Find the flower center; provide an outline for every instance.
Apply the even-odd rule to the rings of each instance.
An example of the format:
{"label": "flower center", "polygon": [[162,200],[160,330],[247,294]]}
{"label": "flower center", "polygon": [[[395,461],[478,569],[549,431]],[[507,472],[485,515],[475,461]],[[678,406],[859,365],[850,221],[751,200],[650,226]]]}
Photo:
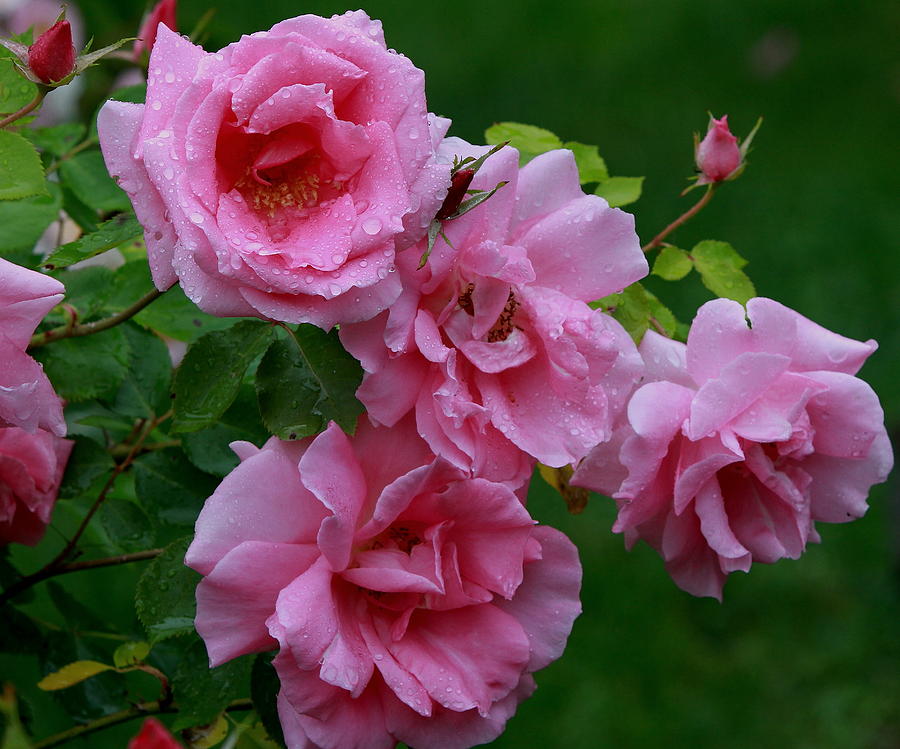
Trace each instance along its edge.
{"label": "flower center", "polygon": [[[487,342],[498,342],[505,341],[516,327],[514,320],[519,303],[511,289],[507,301],[497,320],[487,334]],[[475,288],[473,283],[469,283],[458,297],[457,302],[460,308],[464,310],[469,316],[474,316],[475,312],[472,297]]]}

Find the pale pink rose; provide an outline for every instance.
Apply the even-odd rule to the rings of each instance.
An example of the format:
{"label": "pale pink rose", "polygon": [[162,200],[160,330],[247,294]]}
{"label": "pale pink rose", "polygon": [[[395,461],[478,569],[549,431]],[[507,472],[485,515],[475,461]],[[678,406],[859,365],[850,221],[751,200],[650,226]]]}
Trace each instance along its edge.
{"label": "pale pink rose", "polygon": [[876,347],[875,341],[860,342],[834,334],[773,300],[758,297],[747,302],[747,319],[740,303],[719,298],[700,308],[685,345],[649,332],[640,345],[649,381],[636,391],[628,406],[627,421],[608,444],[598,446],[579,466],[571,482],[616,497],[620,511],[613,530],[624,534],[629,547],[642,538],[659,552],[675,582],[690,593],[720,598],[726,576],[735,570],[748,571],[753,562],[772,563],[782,558],[799,558],[808,542],[819,542],[814,522],[844,523],[864,515],[869,487],[885,480],[894,462],[878,398],[866,383],[853,376]]}
{"label": "pale pink rose", "polygon": [[63,299],[65,289],[59,281],[39,273],[0,259],[0,426],[20,427],[33,434],[39,427],[60,436],[65,436],[66,427],[62,411],[62,403],[39,363],[24,352],[36,327],[43,317]]}
{"label": "pale pink rose", "polygon": [[727,120],[727,114],[719,119],[711,118],[707,133],[697,146],[695,156],[696,165],[701,174],[697,183],[702,184],[724,181],[738,169],[742,161],[742,154],[736,138],[730,131]]}
{"label": "pale pink rose", "polygon": [[[631,339],[614,319],[590,308],[587,303],[618,291],[647,274],[647,264],[634,231],[634,217],[581,190],[573,154],[565,149],[542,154],[520,170],[517,151],[508,147],[489,157],[472,181],[472,189],[491,189],[504,179],[509,183],[472,211],[443,225],[450,245],[439,238],[425,268],[417,269],[425,242],[402,253],[397,263],[404,290],[390,310],[368,322],[341,327],[341,340],[367,371],[357,395],[377,422],[390,425],[414,409],[419,432],[434,451],[456,465],[490,479],[519,481],[530,470],[534,458],[554,467],[580,460],[592,447],[610,436],[612,422],[641,373],[641,360]],[[487,150],[450,137],[439,148],[444,156],[479,156]]]}
{"label": "pale pink rose", "polygon": [[386,49],[380,24],[359,11],[328,19],[307,15],[281,22],[268,31],[246,36],[217,53],[207,53],[161,24],[150,57],[146,104],[107,102],[98,117],[98,130],[107,167],[130,197],[144,229],[152,275],[159,290],[180,282],[186,294],[206,312],[223,316],[255,315],[291,322],[310,322],[327,329],[337,322],[366,320],[387,307],[400,293],[400,281],[393,271],[395,250],[420,238],[440,205],[449,183],[449,165],[436,163],[434,148],[450,123],[427,114],[423,73],[405,57]]}
{"label": "pale pink rose", "polygon": [[277,704],[289,748],[354,749],[392,747],[400,740],[418,749],[467,747],[492,740],[535,686],[531,674],[559,657],[578,613],[581,571],[576,549],[560,531],[536,525],[514,492],[505,486],[468,475],[430,453],[409,418],[391,428],[375,428],[364,418],[352,439],[333,424],[314,439],[284,443],[272,437],[261,450],[242,441],[231,445],[243,460],[210,497],[200,515],[185,562],[205,576],[198,586],[196,628],[205,641],[213,666],[245,653],[280,648],[275,664],[282,686]]}
{"label": "pale pink rose", "polygon": [[16,427],[0,428],[0,545],[13,542],[34,545],[42,538],[54,507],[60,483],[73,443],[42,430],[38,430],[33,434]]}

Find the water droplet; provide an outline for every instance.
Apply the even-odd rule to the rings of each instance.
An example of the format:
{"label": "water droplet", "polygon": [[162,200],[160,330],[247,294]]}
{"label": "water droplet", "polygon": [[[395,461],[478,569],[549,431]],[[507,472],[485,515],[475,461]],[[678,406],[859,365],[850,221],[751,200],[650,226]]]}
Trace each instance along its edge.
{"label": "water droplet", "polygon": [[170,71],[165,74],[165,81],[168,83],[172,83],[175,81],[175,77],[174,72]]}
{"label": "water droplet", "polygon": [[362,222],[362,228],[365,233],[373,236],[379,233],[382,227],[382,222],[378,219],[373,217],[367,219]]}
{"label": "water droplet", "polygon": [[159,111],[162,107],[161,101],[157,100],[151,104],[151,108],[155,111]]}
{"label": "water droplet", "polygon": [[190,215],[190,220],[195,224],[203,224],[204,218],[199,212],[195,212]]}

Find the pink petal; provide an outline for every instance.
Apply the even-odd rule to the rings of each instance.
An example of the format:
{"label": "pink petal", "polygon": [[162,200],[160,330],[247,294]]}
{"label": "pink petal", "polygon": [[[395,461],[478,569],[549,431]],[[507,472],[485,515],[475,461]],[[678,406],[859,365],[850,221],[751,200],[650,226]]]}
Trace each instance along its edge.
{"label": "pink petal", "polygon": [[522,583],[511,600],[498,600],[495,605],[513,616],[520,624],[528,637],[530,648],[530,656],[526,671],[532,672],[542,669],[561,656],[575,620],[582,610],[580,602],[581,570],[577,549],[561,532],[546,526],[539,526],[533,529],[533,537],[540,542],[542,555],[540,560],[526,564]]}
{"label": "pink petal", "polygon": [[62,300],[65,290],[63,284],[49,276],[27,269],[0,258],[0,330],[17,347],[24,350],[28,345],[35,328],[48,312]]}
{"label": "pink petal", "polygon": [[345,569],[349,561],[357,520],[366,496],[366,481],[346,434],[332,421],[326,430],[315,438],[301,459],[299,465],[302,483],[332,513],[322,521],[317,539],[320,548],[334,571]]}
{"label": "pink petal", "polygon": [[198,633],[205,640],[210,659],[210,666],[214,667],[243,654],[271,649],[276,645],[266,626],[266,620],[275,610],[275,603],[280,591],[311,565],[320,554],[314,545],[297,545],[247,540],[228,552],[197,586],[198,611],[195,624]]}
{"label": "pink petal", "polygon": [[62,402],[55,392],[41,365],[23,351],[22,347],[9,340],[4,334],[0,332],[0,426],[10,426],[19,427],[30,433],[42,428],[60,437],[65,436],[67,428],[63,415]]}
{"label": "pink petal", "polygon": [[513,230],[518,229],[517,224],[529,221],[560,210],[567,204],[584,196],[580,186],[579,176],[573,153],[567,150],[559,149],[541,154],[533,159],[520,170],[517,188],[517,202]]}
{"label": "pink petal", "polygon": [[639,351],[645,366],[645,373],[648,380],[667,381],[695,390],[696,386],[687,371],[687,352],[685,344],[661,335],[652,330],[648,330],[645,334],[639,347]]}
{"label": "pink petal", "polygon": [[807,410],[815,434],[813,442],[817,454],[839,457],[860,458],[867,454],[870,446],[877,435],[883,432],[884,414],[876,394],[866,382],[847,374],[822,371],[808,374],[810,379],[827,387],[827,391],[818,393],[810,400]]}
{"label": "pink petal", "polygon": [[703,305],[699,310],[691,326],[687,344],[687,370],[694,381],[700,386],[709,379],[717,378],[722,368],[734,360],[742,353],[756,350],[751,332],[747,325],[743,306],[737,302],[726,299],[715,299]]}

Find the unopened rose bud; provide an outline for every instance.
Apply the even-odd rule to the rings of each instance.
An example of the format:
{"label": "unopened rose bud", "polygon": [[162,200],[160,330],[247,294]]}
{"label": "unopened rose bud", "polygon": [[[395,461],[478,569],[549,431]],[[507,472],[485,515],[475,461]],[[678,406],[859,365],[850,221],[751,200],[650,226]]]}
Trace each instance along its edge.
{"label": "unopened rose bud", "polygon": [[154,7],[141,26],[139,37],[134,46],[134,56],[136,60],[146,48],[149,53],[155,42],[159,22],[163,24],[173,31],[177,31],[176,12],[177,0],[160,0]]}
{"label": "unopened rose bud", "polygon": [[701,142],[697,145],[695,153],[696,165],[702,174],[698,182],[702,184],[723,181],[731,175],[741,166],[742,154],[736,137],[730,132],[727,121],[727,114],[719,119],[712,118],[707,133]]}
{"label": "unopened rose bud", "polygon": [[451,184],[446,197],[441,207],[436,216],[436,220],[445,220],[456,212],[463,200],[475,174],[475,170],[469,169],[460,169],[453,174],[451,178]]}
{"label": "unopened rose bud", "polygon": [[60,20],[40,35],[28,51],[28,65],[33,74],[41,81],[48,84],[62,80],[72,72],[75,66],[76,51],[73,44],[71,28],[68,20]]}

